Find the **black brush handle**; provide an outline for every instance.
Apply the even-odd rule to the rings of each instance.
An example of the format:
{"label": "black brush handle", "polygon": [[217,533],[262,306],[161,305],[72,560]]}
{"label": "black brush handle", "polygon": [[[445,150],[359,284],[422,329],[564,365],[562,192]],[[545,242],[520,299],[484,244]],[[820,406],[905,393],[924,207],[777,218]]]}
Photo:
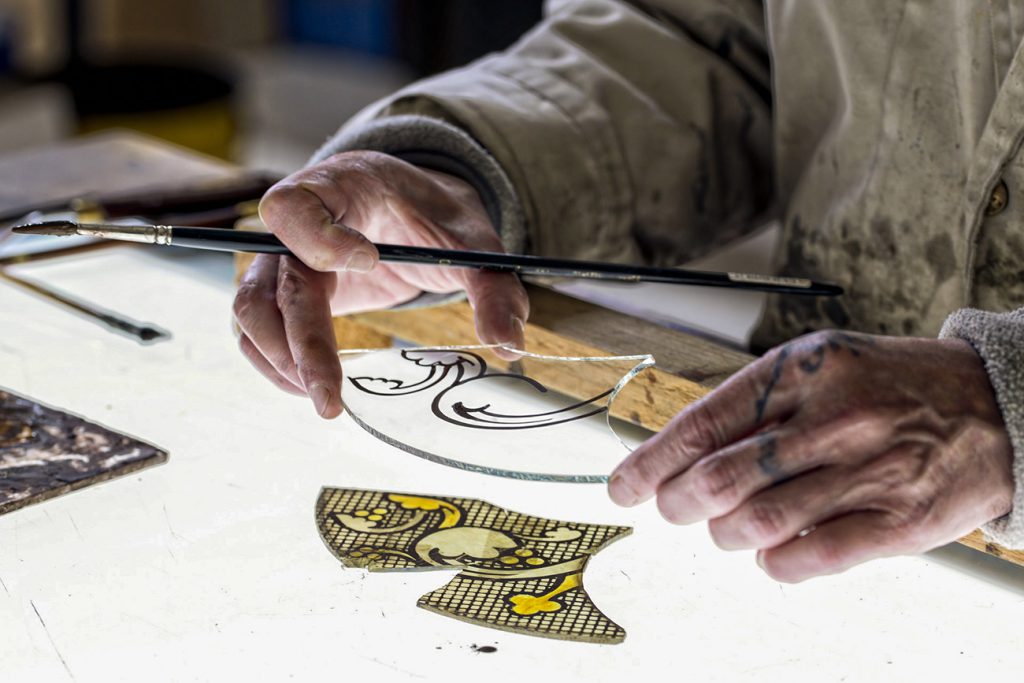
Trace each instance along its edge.
{"label": "black brush handle", "polygon": [[172,228],[171,246],[219,251],[291,255],[290,251],[274,234],[219,228],[202,228],[176,226]]}
{"label": "black brush handle", "polygon": [[[477,268],[527,275],[626,282],[652,282],[737,289],[802,295],[835,296],[843,294],[843,289],[837,285],[793,278],[691,270],[686,269],[627,265],[603,262],[570,260],[512,254],[381,244],[376,244],[381,261],[419,265]],[[210,250],[278,254],[292,254],[274,234],[211,228],[195,228],[174,226],[171,245]]]}

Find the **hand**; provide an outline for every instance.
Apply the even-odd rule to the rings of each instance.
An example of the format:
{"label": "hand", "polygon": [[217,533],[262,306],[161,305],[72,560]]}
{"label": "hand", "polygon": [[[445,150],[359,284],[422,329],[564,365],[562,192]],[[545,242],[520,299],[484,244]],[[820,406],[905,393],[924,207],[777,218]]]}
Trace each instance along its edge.
{"label": "hand", "polygon": [[655,496],[661,514],[672,523],[685,524],[707,519],[713,540],[723,549],[757,549],[758,564],[779,581],[798,581],[817,575],[838,572],[875,557],[922,552],[954,540],[1010,510],[1014,487],[1010,443],[984,367],[971,346],[962,340],[899,339],[830,331],[809,335],[775,349],[681,412],[666,428],[632,453],[612,474],[608,492],[618,504],[633,505]]}
{"label": "hand", "polygon": [[529,307],[526,293],[515,274],[468,269],[379,263],[374,242],[458,249],[502,251],[501,242],[475,190],[461,179],[415,167],[392,156],[371,152],[352,152],[338,155],[291,175],[270,189],[258,207],[264,223],[297,257],[258,256],[243,278],[235,298],[234,313],[240,329],[240,350],[262,374],[283,390],[311,397],[318,414],[329,419],[341,414],[341,369],[336,350],[331,316],[394,306],[427,291],[445,293],[464,290],[474,311],[478,337],[486,343],[500,343],[523,348],[523,327]]}

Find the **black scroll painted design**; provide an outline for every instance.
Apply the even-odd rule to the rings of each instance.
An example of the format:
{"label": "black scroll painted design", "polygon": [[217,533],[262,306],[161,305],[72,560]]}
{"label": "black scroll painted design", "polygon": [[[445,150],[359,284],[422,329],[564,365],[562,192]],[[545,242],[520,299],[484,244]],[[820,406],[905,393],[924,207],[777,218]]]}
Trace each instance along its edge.
{"label": "black scroll painted design", "polygon": [[401,358],[427,370],[426,376],[410,383],[404,380],[381,377],[348,377],[349,382],[362,392],[382,397],[405,396],[433,390],[438,391],[431,403],[431,411],[438,418],[453,425],[470,428],[500,430],[533,429],[554,426],[604,413],[608,407],[596,403],[612,394],[613,387],[588,399],[547,411],[527,413],[504,411],[495,407],[489,402],[479,402],[466,396],[468,386],[478,390],[481,383],[505,383],[524,386],[540,394],[547,394],[549,389],[535,379],[510,373],[489,373],[486,361],[479,355],[466,351],[436,351],[402,350]]}

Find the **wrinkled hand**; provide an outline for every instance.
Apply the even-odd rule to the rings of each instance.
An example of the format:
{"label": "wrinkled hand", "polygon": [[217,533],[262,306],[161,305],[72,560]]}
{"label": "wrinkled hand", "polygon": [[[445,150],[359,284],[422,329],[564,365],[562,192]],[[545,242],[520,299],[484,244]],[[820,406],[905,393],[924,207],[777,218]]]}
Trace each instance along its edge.
{"label": "wrinkled hand", "polygon": [[803,337],[770,352],[677,416],[664,430],[633,452],[612,474],[608,492],[618,504],[633,505],[656,496],[659,510],[668,521],[682,525],[708,519],[712,539],[723,549],[757,549],[758,564],[777,581],[799,581],[812,576],[838,572],[875,557],[922,552],[954,540],[1010,510],[1013,491],[1011,446],[983,364],[969,344],[960,340],[902,339],[826,331]]}
{"label": "wrinkled hand", "polygon": [[528,314],[528,298],[515,274],[456,268],[379,263],[374,242],[444,248],[502,251],[501,242],[475,190],[461,179],[415,167],[392,156],[371,152],[352,152],[337,155],[296,173],[277,184],[264,196],[259,208],[264,223],[297,257],[258,256],[243,278],[235,298],[234,313],[241,332],[239,347],[252,364],[278,387],[297,395],[309,395],[319,415],[330,419],[341,413],[341,374],[331,316],[390,307],[426,292],[446,293],[464,290],[473,308],[478,336],[482,341],[522,347],[524,322]]}

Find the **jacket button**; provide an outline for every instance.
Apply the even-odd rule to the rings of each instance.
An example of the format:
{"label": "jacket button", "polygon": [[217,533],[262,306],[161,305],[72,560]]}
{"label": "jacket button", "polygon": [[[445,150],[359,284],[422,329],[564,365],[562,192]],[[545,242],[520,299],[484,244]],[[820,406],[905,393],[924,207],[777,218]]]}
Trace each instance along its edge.
{"label": "jacket button", "polygon": [[993,188],[984,214],[989,217],[997,215],[1003,212],[1008,204],[1009,198],[1007,184],[1001,179],[998,184]]}

